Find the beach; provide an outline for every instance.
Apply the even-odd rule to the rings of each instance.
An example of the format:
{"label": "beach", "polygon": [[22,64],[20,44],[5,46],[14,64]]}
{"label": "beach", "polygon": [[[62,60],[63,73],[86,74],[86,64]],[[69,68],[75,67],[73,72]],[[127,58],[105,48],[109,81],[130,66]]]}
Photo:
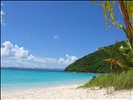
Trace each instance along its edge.
{"label": "beach", "polygon": [[88,89],[78,88],[77,87],[82,85],[70,85],[66,86],[56,87],[40,89],[38,90],[39,89],[28,90],[30,91],[17,92],[2,94],[1,97],[2,100],[133,100],[133,90],[125,90],[115,91],[112,89],[101,89],[97,87],[97,88],[92,89],[86,88]]}

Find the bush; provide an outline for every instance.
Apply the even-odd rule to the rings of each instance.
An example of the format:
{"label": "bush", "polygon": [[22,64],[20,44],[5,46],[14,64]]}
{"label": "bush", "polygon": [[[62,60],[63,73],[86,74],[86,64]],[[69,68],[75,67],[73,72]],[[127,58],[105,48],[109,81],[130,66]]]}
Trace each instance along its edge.
{"label": "bush", "polygon": [[133,89],[133,70],[129,71],[124,71],[120,73],[114,73],[106,74],[98,76],[95,78],[93,78],[87,83],[83,86],[80,87],[87,88],[98,87],[103,88],[114,87],[115,90],[128,89]]}

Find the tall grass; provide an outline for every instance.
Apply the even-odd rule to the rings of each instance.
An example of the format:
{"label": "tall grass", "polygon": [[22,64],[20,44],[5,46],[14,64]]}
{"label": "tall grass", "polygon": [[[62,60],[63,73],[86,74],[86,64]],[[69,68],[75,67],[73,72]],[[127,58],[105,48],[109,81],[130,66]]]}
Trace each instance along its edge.
{"label": "tall grass", "polygon": [[86,88],[89,87],[87,88],[98,87],[103,88],[114,87],[115,90],[128,89],[133,89],[133,72],[132,70],[130,71],[126,71],[119,73],[114,73],[106,74],[99,76],[98,76],[95,78],[93,78],[83,86],[80,87]]}

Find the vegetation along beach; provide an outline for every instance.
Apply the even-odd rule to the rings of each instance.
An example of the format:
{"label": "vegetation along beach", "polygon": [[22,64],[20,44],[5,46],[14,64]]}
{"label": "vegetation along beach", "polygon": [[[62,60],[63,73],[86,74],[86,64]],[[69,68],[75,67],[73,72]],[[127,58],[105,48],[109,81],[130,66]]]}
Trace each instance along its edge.
{"label": "vegetation along beach", "polygon": [[91,0],[89,1],[18,1],[1,1],[1,100],[133,100],[133,1],[112,0],[100,1]]}

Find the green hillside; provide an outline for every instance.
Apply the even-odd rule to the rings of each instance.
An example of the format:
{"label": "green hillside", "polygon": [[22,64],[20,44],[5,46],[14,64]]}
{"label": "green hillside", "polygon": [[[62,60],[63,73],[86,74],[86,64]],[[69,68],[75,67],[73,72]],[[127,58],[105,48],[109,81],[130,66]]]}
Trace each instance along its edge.
{"label": "green hillside", "polygon": [[[115,57],[115,55],[110,54],[112,53],[107,52],[105,48],[104,48],[99,48],[96,52],[89,54],[79,59],[73,63],[71,64],[67,67],[66,68],[64,71],[67,71],[74,72],[72,71],[77,72],[83,72],[98,73],[109,73],[111,71],[110,67],[110,63],[105,62],[104,59],[111,58],[111,57]],[[107,47],[106,48],[114,48],[118,49],[120,47],[121,43],[124,44],[124,42],[119,42],[114,45],[111,45]]]}

